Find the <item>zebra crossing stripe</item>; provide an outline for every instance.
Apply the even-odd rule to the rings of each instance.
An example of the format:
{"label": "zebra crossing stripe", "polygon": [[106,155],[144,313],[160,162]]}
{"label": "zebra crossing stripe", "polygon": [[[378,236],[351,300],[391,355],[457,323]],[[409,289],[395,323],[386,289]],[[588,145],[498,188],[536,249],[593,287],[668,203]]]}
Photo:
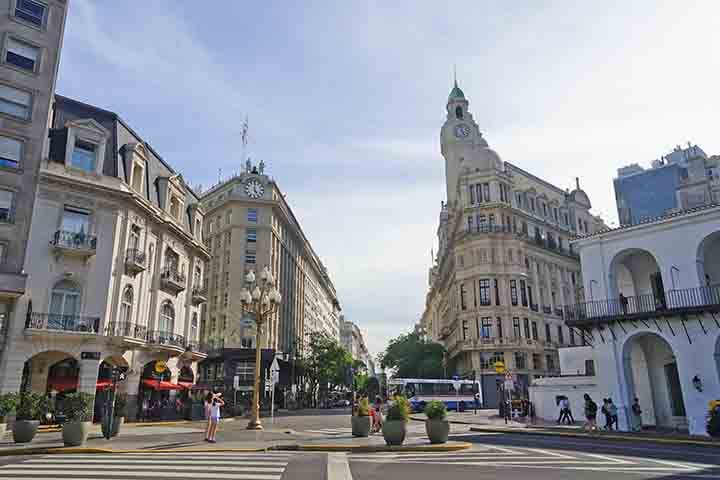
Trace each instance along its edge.
{"label": "zebra crossing stripe", "polygon": [[[82,470],[66,470],[58,471],[57,469],[37,470],[30,471],[23,469],[4,469],[0,471],[0,478],[8,478],[26,480],[46,480],[49,478],[57,478],[61,475],[71,475],[73,480],[97,480],[98,478],[111,479],[105,470],[88,471]],[[281,474],[259,474],[232,473],[232,471],[216,472],[193,472],[189,478],[240,480],[281,480]],[[149,472],[133,470],[118,472],[119,477],[128,477],[147,478]],[[168,471],[165,469],[158,469],[155,473],[158,475],[167,475]],[[87,475],[94,474],[97,476],[79,477],[79,475]]]}

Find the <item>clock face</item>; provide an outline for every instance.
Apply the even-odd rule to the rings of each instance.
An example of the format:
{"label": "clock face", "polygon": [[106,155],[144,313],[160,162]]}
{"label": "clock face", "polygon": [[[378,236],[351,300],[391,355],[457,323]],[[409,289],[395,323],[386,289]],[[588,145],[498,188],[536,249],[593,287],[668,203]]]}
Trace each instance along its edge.
{"label": "clock face", "polygon": [[247,183],[245,188],[248,196],[252,198],[258,198],[262,196],[264,192],[264,186],[259,182],[254,180]]}
{"label": "clock face", "polygon": [[457,124],[454,131],[456,137],[460,138],[464,138],[468,136],[470,132],[469,128],[467,125],[463,124]]}

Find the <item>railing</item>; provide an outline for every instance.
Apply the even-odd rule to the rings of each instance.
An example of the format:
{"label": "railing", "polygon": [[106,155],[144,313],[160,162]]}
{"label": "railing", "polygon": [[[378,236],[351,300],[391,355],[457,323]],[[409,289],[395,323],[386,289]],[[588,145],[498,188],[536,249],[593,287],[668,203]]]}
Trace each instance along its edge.
{"label": "railing", "polygon": [[82,233],[59,230],[55,232],[52,243],[56,247],[68,248],[81,250],[96,250],[97,237]]}
{"label": "railing", "polygon": [[106,328],[106,336],[117,336],[128,337],[145,340],[147,336],[147,326],[128,322],[109,322]]}
{"label": "railing", "polygon": [[100,317],[92,317],[76,315],[66,315],[47,313],[29,312],[27,316],[25,328],[49,330],[56,330],[70,332],[78,332],[97,333],[99,329]]}
{"label": "railing", "polygon": [[145,267],[146,256],[145,252],[141,250],[137,249],[129,249],[126,251],[126,255],[125,259],[127,264],[129,264],[141,266]]}
{"label": "railing", "polygon": [[188,342],[186,345],[186,351],[191,352],[199,352],[203,350],[200,350],[201,346],[196,342]]}
{"label": "railing", "polygon": [[539,310],[538,304],[530,304],[530,309],[533,311],[538,312]]}
{"label": "railing", "polygon": [[543,306],[543,313],[547,314],[548,315],[552,314],[552,308],[549,306]]}
{"label": "railing", "polygon": [[564,319],[563,312],[562,308],[555,308],[554,310],[554,314],[559,317]]}
{"label": "railing", "polygon": [[148,331],[147,336],[147,343],[159,345],[164,345],[185,348],[185,340],[184,336],[170,332],[160,331]]}
{"label": "railing", "polygon": [[597,319],[667,312],[678,310],[716,306],[720,306],[720,286],[711,286],[677,290],[669,290],[661,295],[647,294],[629,297],[621,297],[617,299],[595,300],[567,306],[564,309],[565,319],[569,321],[579,321],[589,319]]}
{"label": "railing", "polygon": [[175,269],[164,269],[161,273],[161,280],[167,280],[171,281],[175,283],[184,285],[186,278],[185,274]]}
{"label": "railing", "polygon": [[218,340],[210,340],[200,343],[199,348],[201,352],[210,352],[215,350],[224,349],[224,339],[220,339]]}
{"label": "railing", "polygon": [[517,238],[544,248],[553,251],[569,256],[578,257],[577,253],[574,252],[571,247],[567,249],[560,245],[558,241],[553,238],[546,238],[535,236],[530,236],[529,233],[521,230],[514,230],[504,225],[494,225],[483,224],[476,225],[471,228],[466,229],[466,234],[485,234],[508,233],[512,234]]}

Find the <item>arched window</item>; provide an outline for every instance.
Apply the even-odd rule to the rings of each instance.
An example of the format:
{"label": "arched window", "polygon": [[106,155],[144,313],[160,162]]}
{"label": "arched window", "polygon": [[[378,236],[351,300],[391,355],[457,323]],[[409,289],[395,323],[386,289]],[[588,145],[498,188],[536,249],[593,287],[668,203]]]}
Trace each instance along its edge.
{"label": "arched window", "polygon": [[191,340],[195,340],[199,337],[197,335],[198,333],[198,316],[196,312],[192,314],[191,327],[190,338]]}
{"label": "arched window", "polygon": [[166,302],[161,306],[160,319],[159,330],[163,332],[167,332],[171,333],[174,332],[174,310],[172,305],[170,302]]}
{"label": "arched window", "polygon": [[133,292],[132,286],[127,286],[123,294],[121,302],[119,317],[119,321],[122,325],[122,323],[131,323],[132,319]]}
{"label": "arched window", "polygon": [[461,106],[457,106],[455,110],[456,118],[458,119],[462,119],[463,117],[463,111]]}
{"label": "arched window", "polygon": [[60,280],[53,288],[51,292],[51,297],[49,310],[51,322],[63,316],[76,316],[80,314],[81,298],[81,290],[75,283],[68,280]]}

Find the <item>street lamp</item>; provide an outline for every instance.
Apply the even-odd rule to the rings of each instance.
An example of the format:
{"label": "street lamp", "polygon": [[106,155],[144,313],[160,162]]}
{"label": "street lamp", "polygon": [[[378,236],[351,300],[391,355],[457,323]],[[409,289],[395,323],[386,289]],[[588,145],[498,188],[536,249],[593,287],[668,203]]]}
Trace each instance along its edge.
{"label": "street lamp", "polygon": [[246,274],[245,279],[246,286],[240,292],[240,299],[243,312],[254,316],[256,324],[256,355],[255,376],[251,417],[246,429],[253,430],[262,430],[259,408],[260,398],[261,360],[261,348],[260,343],[263,323],[267,317],[275,313],[281,301],[281,295],[274,285],[275,280],[267,265],[265,266],[260,275],[259,281],[256,281],[255,273],[251,270]]}

